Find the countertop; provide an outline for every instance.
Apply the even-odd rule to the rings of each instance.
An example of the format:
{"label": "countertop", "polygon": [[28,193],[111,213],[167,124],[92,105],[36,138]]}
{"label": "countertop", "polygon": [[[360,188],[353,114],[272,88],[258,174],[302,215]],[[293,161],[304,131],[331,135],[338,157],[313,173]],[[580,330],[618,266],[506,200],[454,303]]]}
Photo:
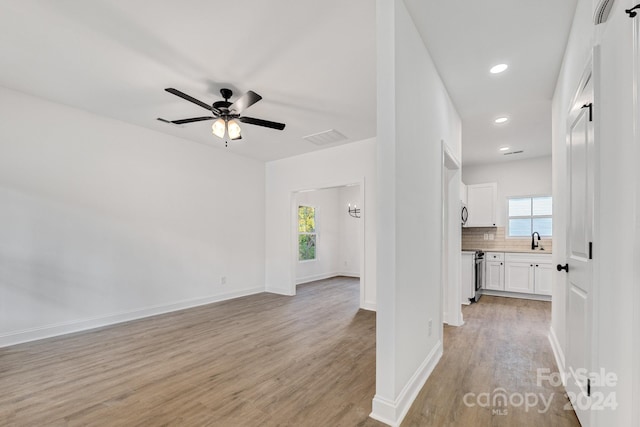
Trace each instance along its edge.
{"label": "countertop", "polygon": [[538,249],[534,250],[526,249],[499,249],[493,248],[491,249],[476,248],[472,249],[462,249],[462,252],[473,252],[477,251],[490,252],[516,253],[539,254],[552,254],[552,251],[548,250],[542,250]]}

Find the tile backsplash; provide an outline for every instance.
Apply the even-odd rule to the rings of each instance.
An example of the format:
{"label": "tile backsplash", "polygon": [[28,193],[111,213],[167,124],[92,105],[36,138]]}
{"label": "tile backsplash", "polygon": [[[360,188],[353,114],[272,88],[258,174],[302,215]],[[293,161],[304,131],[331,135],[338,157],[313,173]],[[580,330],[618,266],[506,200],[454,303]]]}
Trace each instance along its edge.
{"label": "tile backsplash", "polygon": [[[471,228],[462,228],[462,250],[473,250],[477,249],[501,251],[525,251],[531,249],[531,238],[505,238],[505,227],[493,227]],[[539,246],[550,253],[552,252],[552,239],[543,237],[539,242]],[[493,240],[483,240],[486,233],[490,239],[493,234]]]}

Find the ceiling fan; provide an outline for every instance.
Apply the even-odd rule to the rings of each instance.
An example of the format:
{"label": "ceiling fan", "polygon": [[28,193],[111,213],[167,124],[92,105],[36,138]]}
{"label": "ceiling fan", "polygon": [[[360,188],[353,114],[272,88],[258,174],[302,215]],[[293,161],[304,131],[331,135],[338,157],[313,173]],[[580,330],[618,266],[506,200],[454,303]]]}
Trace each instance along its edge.
{"label": "ceiling fan", "polygon": [[157,120],[167,123],[176,125],[209,120],[215,120],[212,126],[212,130],[213,134],[220,138],[224,138],[226,133],[231,140],[238,140],[242,138],[241,133],[241,129],[237,121],[244,123],[280,130],[285,129],[285,124],[244,116],[240,114],[249,107],[262,99],[262,97],[253,91],[249,91],[232,103],[229,100],[233,94],[232,90],[224,88],[220,90],[222,96],[225,101],[217,101],[209,105],[182,92],[173,88],[166,88],[165,91],[191,102],[211,112],[212,116],[207,116],[175,120],[170,121],[159,117]]}

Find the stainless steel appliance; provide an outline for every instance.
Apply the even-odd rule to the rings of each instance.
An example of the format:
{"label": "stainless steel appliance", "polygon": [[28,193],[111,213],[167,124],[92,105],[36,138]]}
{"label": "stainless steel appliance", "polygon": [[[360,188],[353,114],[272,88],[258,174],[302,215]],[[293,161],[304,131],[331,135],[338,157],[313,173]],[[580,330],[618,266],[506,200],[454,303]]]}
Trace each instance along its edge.
{"label": "stainless steel appliance", "polygon": [[478,302],[482,294],[480,290],[484,288],[485,272],[485,267],[484,252],[480,250],[476,251],[474,256],[475,266],[475,288],[473,298],[469,298],[471,302]]}

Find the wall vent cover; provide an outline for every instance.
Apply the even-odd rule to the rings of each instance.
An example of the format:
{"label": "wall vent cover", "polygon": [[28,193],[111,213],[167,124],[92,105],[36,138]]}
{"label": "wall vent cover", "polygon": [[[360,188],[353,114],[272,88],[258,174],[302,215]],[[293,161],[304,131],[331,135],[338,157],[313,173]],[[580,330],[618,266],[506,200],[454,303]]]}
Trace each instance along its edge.
{"label": "wall vent cover", "polygon": [[348,138],[340,132],[333,129],[305,136],[302,138],[316,145],[325,145],[347,140]]}

